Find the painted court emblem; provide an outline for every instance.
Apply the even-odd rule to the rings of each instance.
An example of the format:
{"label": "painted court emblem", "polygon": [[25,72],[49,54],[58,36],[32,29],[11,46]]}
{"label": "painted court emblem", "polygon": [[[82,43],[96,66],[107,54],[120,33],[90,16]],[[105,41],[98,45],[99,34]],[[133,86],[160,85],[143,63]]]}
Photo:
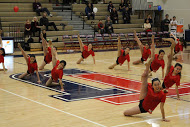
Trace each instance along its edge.
{"label": "painted court emblem", "polygon": [[[90,99],[95,99],[117,105],[127,104],[129,103],[138,102],[139,98],[141,83],[140,81],[134,80],[129,79],[115,76],[106,74],[93,72],[84,70],[76,69],[65,69],[64,72],[63,80],[61,81],[65,84],[64,87],[65,91],[63,92],[60,91],[60,86],[53,86],[49,87],[45,86],[46,81],[47,81],[51,74],[51,71],[41,72],[40,73],[40,78],[42,82],[42,84],[38,84],[37,82],[37,78],[35,74],[25,78],[26,79],[17,79],[20,74],[16,74],[10,75],[10,78],[23,82],[47,89],[57,92],[57,94],[55,95],[50,95],[50,98],[51,97],[62,100],[68,102],[81,100]],[[95,82],[106,85],[111,86],[111,88],[103,89],[96,87],[67,80],[64,79],[64,76],[69,76],[74,78],[78,78],[84,80],[92,82],[92,83]],[[179,91],[180,95],[185,95],[190,94],[190,83],[183,83],[179,89]],[[169,91],[168,97],[171,97],[176,95],[175,90],[174,88],[170,88]]]}

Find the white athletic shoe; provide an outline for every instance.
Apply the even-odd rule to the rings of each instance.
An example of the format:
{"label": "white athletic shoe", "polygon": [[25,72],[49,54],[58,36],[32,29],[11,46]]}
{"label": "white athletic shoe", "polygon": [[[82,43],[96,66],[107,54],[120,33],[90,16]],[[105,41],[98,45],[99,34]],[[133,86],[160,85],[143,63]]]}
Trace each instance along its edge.
{"label": "white athletic shoe", "polygon": [[51,14],[48,16],[52,17],[54,15]]}

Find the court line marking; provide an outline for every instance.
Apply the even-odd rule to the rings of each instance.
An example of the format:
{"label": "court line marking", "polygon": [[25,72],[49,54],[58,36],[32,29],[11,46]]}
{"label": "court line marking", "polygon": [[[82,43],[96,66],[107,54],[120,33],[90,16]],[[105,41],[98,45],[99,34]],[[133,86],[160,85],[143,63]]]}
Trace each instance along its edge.
{"label": "court line marking", "polygon": [[[112,98],[126,96],[137,95],[141,93],[134,93],[132,94],[121,95],[115,96],[110,96],[102,98],[99,98],[99,100],[101,100],[105,102],[111,103],[117,105],[127,104],[130,103],[139,102],[139,100],[137,100],[125,102],[118,103],[113,101],[108,100],[106,99]],[[172,98],[178,96],[176,95],[168,95],[167,98]],[[182,93],[184,94],[179,94],[180,96],[189,95],[190,93]],[[179,89],[186,88],[190,87],[189,86],[187,87],[179,87]],[[186,84],[188,83],[184,83],[181,85]]]}
{"label": "court line marking", "polygon": [[[117,87],[123,89],[134,91],[139,92],[135,94],[140,94],[139,91],[132,89],[119,86],[117,86],[113,84],[106,83],[99,81],[94,80],[81,77],[78,77],[81,75],[75,75],[71,77],[73,77],[80,78],[78,79],[83,79],[85,80],[99,83],[112,86],[115,87]],[[113,98],[116,96],[110,96],[112,97],[107,96],[109,97],[100,98],[101,101],[102,99],[102,101],[117,105],[119,105],[131,103],[137,102],[140,100],[136,100],[127,102],[118,103],[113,101],[105,100],[108,98]],[[114,76],[106,74],[99,73],[95,73],[95,74],[99,74],[106,75],[112,77],[116,77],[122,79],[126,79],[121,77],[115,76]],[[190,86],[184,85],[185,84],[189,84],[187,83],[183,83],[179,85],[183,85],[185,87],[179,87],[179,89],[186,88],[190,87]],[[119,96],[115,95],[118,97],[123,96],[129,96],[134,94],[126,94],[128,95],[124,94],[126,95],[120,94],[122,95],[117,95]],[[182,94],[178,94],[181,96],[185,95],[189,95],[190,93],[186,93]],[[166,97],[173,97],[173,96],[175,97],[176,95],[170,95]],[[83,74],[86,75],[91,75],[89,74]],[[176,89],[174,88],[169,88],[172,89]],[[136,80],[132,80],[130,81],[134,81]],[[135,82],[139,82],[141,81],[137,81]],[[129,81],[131,80],[129,79],[128,79]]]}
{"label": "court line marking", "polygon": [[16,96],[30,101],[38,104],[49,108],[52,109],[57,110],[55,111],[59,111],[68,115],[70,115],[74,117],[78,118],[91,123],[98,125],[102,127],[107,127],[107,126],[100,124],[96,122],[94,122],[90,120],[84,118],[73,114],[62,110],[56,108],[45,104],[34,100],[28,98],[17,94],[4,89],[0,88],[0,90],[8,93]]}
{"label": "court line marking", "polygon": [[[124,124],[113,126],[111,127],[118,127],[130,125],[135,124],[141,123],[154,120],[158,120],[162,118],[155,118],[153,119],[149,119],[141,121],[135,122]],[[185,114],[180,114],[176,115],[168,116],[165,118],[175,117],[176,116],[189,115],[190,113],[183,113]]]}
{"label": "court line marking", "polygon": [[[137,100],[125,102],[118,103],[113,101],[107,100],[105,99],[110,98],[118,97],[123,96],[124,96],[126,95],[120,95],[116,96],[109,97],[101,98],[96,98],[105,102],[111,103],[117,105],[121,105],[131,103],[139,102],[139,100]],[[178,96],[176,95],[170,95],[165,97],[169,98],[172,98]],[[188,95],[190,95],[190,93],[186,93],[182,94],[178,94],[181,96]],[[133,94],[131,94],[127,94],[126,96],[129,96]],[[141,93],[136,93],[139,94]],[[183,101],[183,100],[182,99],[182,101]]]}
{"label": "court line marking", "polygon": [[71,77],[74,77],[85,80],[94,82],[98,83],[103,84],[117,88],[124,89],[124,90],[128,90],[136,92],[140,92],[140,91],[132,89],[125,87],[119,86],[112,84],[106,83],[99,81],[89,79],[77,76],[77,75]]}

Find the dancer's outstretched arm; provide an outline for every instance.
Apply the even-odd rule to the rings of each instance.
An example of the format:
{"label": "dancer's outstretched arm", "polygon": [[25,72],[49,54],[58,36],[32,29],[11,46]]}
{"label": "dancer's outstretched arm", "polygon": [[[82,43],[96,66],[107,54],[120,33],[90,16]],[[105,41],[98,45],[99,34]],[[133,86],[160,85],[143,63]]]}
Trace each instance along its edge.
{"label": "dancer's outstretched arm", "polygon": [[118,58],[121,54],[121,44],[120,35],[118,38]]}
{"label": "dancer's outstretched arm", "polygon": [[50,48],[51,47],[52,58],[52,62],[53,68],[54,68],[58,59],[57,58],[57,53],[54,48],[52,44],[52,41],[50,39],[49,44]]}
{"label": "dancer's outstretched arm", "polygon": [[170,68],[172,64],[173,53],[174,55],[173,51],[176,44],[174,40],[171,38],[166,38],[168,39],[163,38],[164,41],[170,41],[172,44],[170,48],[171,50],[170,49],[170,54],[168,56],[168,61],[167,65],[166,74],[164,75],[168,75],[168,74],[170,70]]}
{"label": "dancer's outstretched arm", "polygon": [[92,56],[94,64],[95,64],[95,56]]}
{"label": "dancer's outstretched arm", "polygon": [[166,122],[167,122],[171,121],[165,118],[164,103],[162,101],[160,104],[160,108],[162,116],[162,120]]}
{"label": "dancer's outstretched arm", "polygon": [[[147,64],[146,63],[146,67],[143,74],[142,73],[141,79],[142,83],[140,95],[139,99],[141,100],[145,98],[147,94],[148,81],[146,80],[148,80],[148,76],[151,63],[153,61],[155,52],[155,48],[154,41],[152,41],[151,48],[151,57]],[[154,38],[153,36],[152,39]]]}
{"label": "dancer's outstretched arm", "polygon": [[138,44],[141,51],[141,54],[143,54],[143,48],[144,46],[139,39],[137,35],[135,29],[134,31],[134,38],[135,40]]}
{"label": "dancer's outstretched arm", "polygon": [[42,40],[42,44],[44,55],[45,57],[47,54],[47,41],[44,39],[43,34],[42,32],[40,36]]}
{"label": "dancer's outstretched arm", "polygon": [[20,43],[18,43],[18,47],[21,51],[23,56],[24,56],[26,62],[28,65],[28,54],[22,49],[24,48],[22,48]]}
{"label": "dancer's outstretched arm", "polygon": [[40,83],[41,83],[41,82],[38,70],[36,70],[36,73],[38,80],[37,82]]}
{"label": "dancer's outstretched arm", "polygon": [[170,35],[174,37],[175,40],[179,39],[175,36],[175,35],[171,33]]}
{"label": "dancer's outstretched arm", "polygon": [[85,51],[84,50],[84,45],[80,37],[80,35],[78,35],[78,39],[80,47],[81,52]]}

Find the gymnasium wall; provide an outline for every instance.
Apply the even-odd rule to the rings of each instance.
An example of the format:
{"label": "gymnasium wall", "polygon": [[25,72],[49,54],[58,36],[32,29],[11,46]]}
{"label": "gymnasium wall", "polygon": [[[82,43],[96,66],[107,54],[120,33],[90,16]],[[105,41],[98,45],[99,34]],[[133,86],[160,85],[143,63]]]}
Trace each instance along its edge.
{"label": "gymnasium wall", "polygon": [[169,18],[173,18],[171,17],[176,16],[177,21],[179,22],[182,17],[184,20],[184,29],[188,29],[188,24],[190,24],[190,13],[189,15],[190,9],[190,0],[146,0],[149,2],[154,2],[153,4],[154,6],[161,5],[163,10],[164,10],[164,15],[167,14],[169,14]]}

